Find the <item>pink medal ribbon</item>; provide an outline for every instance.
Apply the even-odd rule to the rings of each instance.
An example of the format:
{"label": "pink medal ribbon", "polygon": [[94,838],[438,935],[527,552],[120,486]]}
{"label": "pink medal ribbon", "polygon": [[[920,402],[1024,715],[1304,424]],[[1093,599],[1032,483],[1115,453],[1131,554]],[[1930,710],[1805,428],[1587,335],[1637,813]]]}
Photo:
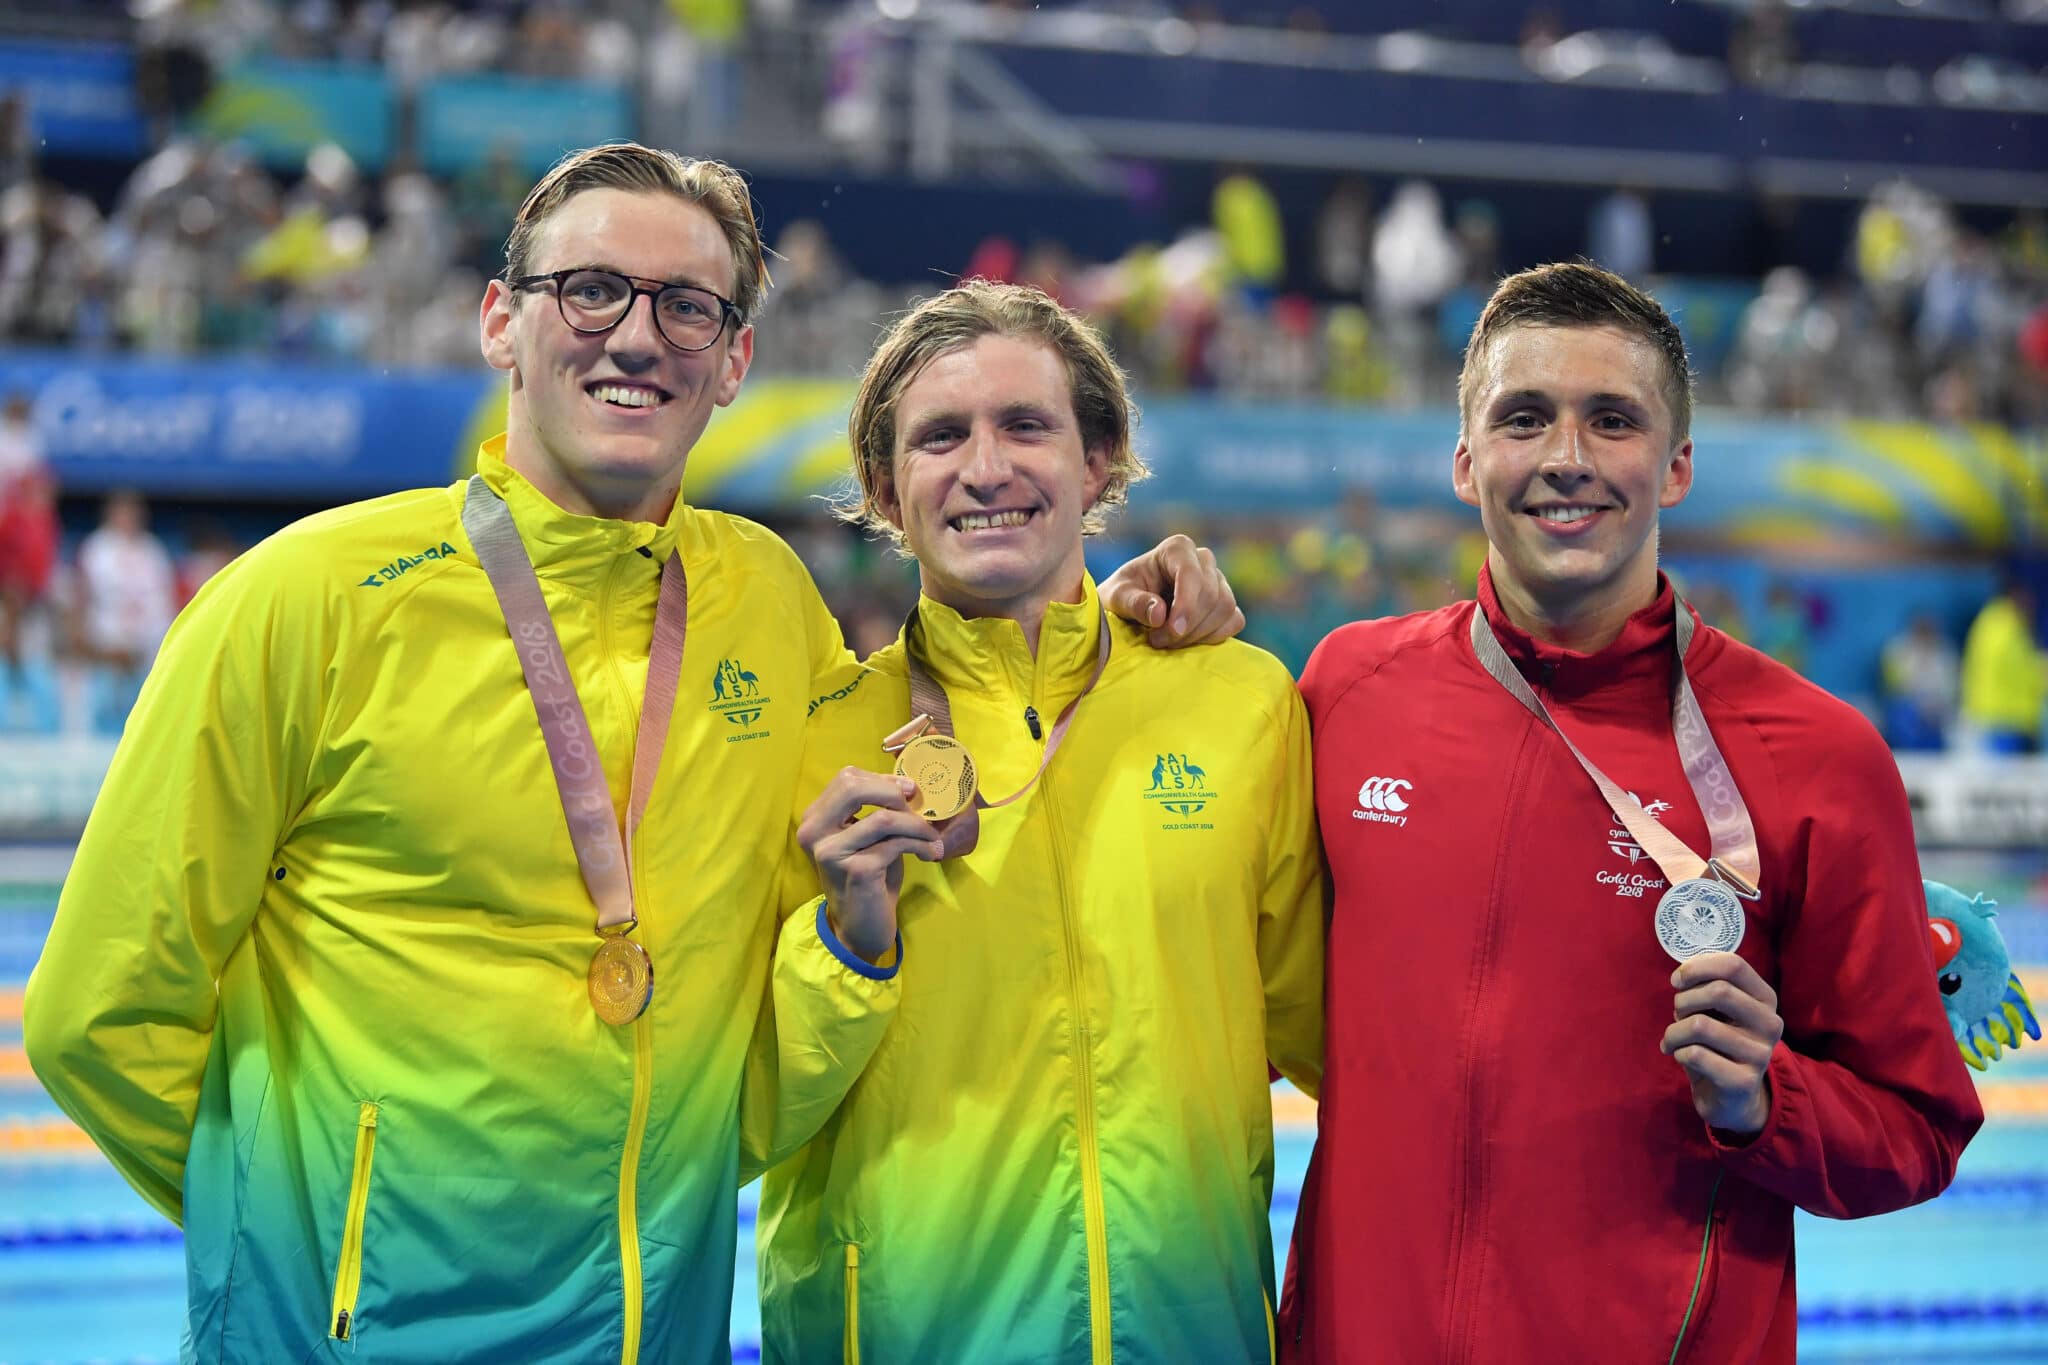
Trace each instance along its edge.
{"label": "pink medal ribbon", "polygon": [[687,620],[687,581],[681,558],[672,552],[662,569],[623,838],[614,814],[606,775],[536,575],[505,501],[478,474],[467,485],[462,516],[464,528],[490,580],[514,643],[548,752],[580,871],[597,910],[596,929],[600,942],[589,967],[588,988],[594,1010],[607,1022],[619,1026],[637,1019],[651,1002],[654,970],[643,946],[628,936],[639,922],[629,854],[661,761],[678,686]]}
{"label": "pink medal ribbon", "polygon": [[1488,623],[1484,607],[1475,605],[1470,635],[1479,662],[1496,681],[1559,736],[1637,843],[1651,856],[1670,883],[1656,910],[1655,927],[1660,946],[1678,961],[1710,951],[1735,951],[1746,927],[1740,901],[1759,899],[1760,855],[1752,819],[1691,688],[1683,662],[1695,632],[1694,618],[1674,594],[1676,656],[1672,687],[1672,725],[1686,777],[1711,831],[1711,854],[1705,860],[1645,811],[1640,803],[1598,769],[1566,735],[1506,653]]}

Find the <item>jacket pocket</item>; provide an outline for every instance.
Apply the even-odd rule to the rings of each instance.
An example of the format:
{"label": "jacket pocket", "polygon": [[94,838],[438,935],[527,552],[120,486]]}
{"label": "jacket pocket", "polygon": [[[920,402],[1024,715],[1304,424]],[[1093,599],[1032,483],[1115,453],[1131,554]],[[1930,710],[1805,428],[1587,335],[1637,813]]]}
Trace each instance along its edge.
{"label": "jacket pocket", "polygon": [[346,1215],[335,1277],[329,1335],[331,1339],[346,1341],[352,1337],[362,1267],[363,1235],[377,1131],[378,1105],[372,1101],[360,1104],[353,1164]]}
{"label": "jacket pocket", "polygon": [[859,1365],[860,1357],[859,1334],[859,1279],[861,1252],[857,1244],[848,1242],[845,1246],[844,1297],[844,1318],[842,1356],[844,1365]]}
{"label": "jacket pocket", "polygon": [[1669,1365],[1693,1358],[1717,1284],[1722,1238],[1720,1226],[1725,1216],[1717,1199],[1726,1171],[1717,1173],[1707,1204],[1705,1225],[1699,1259],[1690,1289],[1686,1310],[1669,1359]]}

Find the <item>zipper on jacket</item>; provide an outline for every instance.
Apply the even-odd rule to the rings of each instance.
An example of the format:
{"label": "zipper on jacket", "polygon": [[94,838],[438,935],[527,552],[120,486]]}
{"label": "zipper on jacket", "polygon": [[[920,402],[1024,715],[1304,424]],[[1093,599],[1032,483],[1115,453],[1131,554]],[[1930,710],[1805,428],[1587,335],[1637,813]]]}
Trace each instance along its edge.
{"label": "zipper on jacket", "polygon": [[1080,936],[1071,899],[1063,833],[1059,821],[1049,772],[1040,781],[1039,793],[1047,815],[1073,1001],[1077,1083],[1077,1136],[1082,1177],[1089,1278],[1089,1306],[1093,1365],[1110,1365],[1113,1360],[1105,1214],[1097,1140],[1092,1058],[1092,1029],[1087,1021],[1087,991]]}
{"label": "zipper on jacket", "polygon": [[1725,1176],[1725,1167],[1717,1171],[1715,1181],[1710,1191],[1700,1256],[1690,1297],[1667,1365],[1674,1365],[1679,1359],[1696,1312],[1700,1304],[1700,1297],[1713,1245],[1715,1213],[1719,1189]]}
{"label": "zipper on jacket", "polygon": [[1023,716],[1032,739],[1037,742],[1043,738],[1039,714],[1033,706],[1027,705],[1024,711]]}
{"label": "zipper on jacket", "polygon": [[330,1338],[344,1341],[350,1340],[360,1285],[363,1233],[376,1135],[378,1104],[364,1101],[360,1105],[350,1188],[332,1301]]}
{"label": "zipper on jacket", "polygon": [[[1472,1134],[1484,1100],[1481,1023],[1493,996],[1487,986],[1494,973],[1503,917],[1502,899],[1517,889],[1509,874],[1510,839],[1500,841],[1486,901],[1486,916],[1473,952],[1467,1016],[1471,1021],[1462,1080],[1463,1100],[1459,1130],[1463,1135],[1453,1208],[1450,1268],[1445,1294],[1448,1332],[1447,1360],[1456,1364],[1471,1359],[1476,1303],[1464,1302],[1475,1297],[1466,1246],[1484,1234],[1472,1231],[1485,1207],[1484,1143]],[[1526,716],[1523,735],[1508,776],[1505,809],[1515,809],[1528,780],[1529,748],[1542,725]]]}
{"label": "zipper on jacket", "polygon": [[[618,1213],[623,1315],[621,1365],[637,1365],[643,1315],[643,1271],[637,1233],[637,1176],[651,1095],[652,1041],[650,1016],[643,1014],[633,1022],[633,1092],[619,1175]],[[619,691],[629,730],[627,752],[632,753],[637,743],[637,709],[631,705],[631,694],[614,648],[612,613],[619,575],[629,561],[623,554],[614,559],[599,597],[598,644]],[[634,885],[645,886],[637,846],[632,852]]]}
{"label": "zipper on jacket", "polygon": [[843,1345],[842,1349],[843,1365],[860,1365],[859,1333],[859,1283],[860,1249],[856,1243],[846,1243],[845,1248]]}

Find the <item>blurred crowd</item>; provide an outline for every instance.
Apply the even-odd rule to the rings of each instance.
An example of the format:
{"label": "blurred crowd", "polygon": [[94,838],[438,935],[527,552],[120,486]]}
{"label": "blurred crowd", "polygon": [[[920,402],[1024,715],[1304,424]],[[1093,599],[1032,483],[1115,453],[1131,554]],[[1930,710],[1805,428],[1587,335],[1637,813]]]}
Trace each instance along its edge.
{"label": "blurred crowd", "polygon": [[[139,164],[106,215],[88,198],[38,176],[21,156],[0,194],[0,338],[17,343],[175,355],[218,352],[415,367],[475,365],[475,310],[529,178],[508,155],[491,156],[449,181],[413,169],[368,177],[335,145],[317,147],[290,184],[236,147],[180,135]],[[1482,199],[1447,206],[1427,181],[1400,182],[1381,205],[1363,179],[1335,184],[1314,222],[1309,263],[1290,262],[1278,203],[1256,176],[1240,169],[1219,176],[1209,218],[1109,261],[1083,261],[1058,242],[1016,243],[1000,233],[964,247],[959,273],[1036,284],[1097,320],[1143,392],[1209,391],[1251,397],[1404,407],[1451,401],[1463,341],[1502,269],[1498,209]],[[2038,426],[2048,419],[2048,217],[2030,208],[1992,238],[1963,227],[1947,205],[1903,181],[1884,185],[1862,210],[1840,274],[1817,281],[1788,265],[1748,290],[1730,335],[1700,344],[1702,398],[1752,411]],[[850,267],[820,219],[770,225],[777,261],[764,370],[838,376],[858,371],[878,317],[936,285],[865,281]],[[1624,187],[1592,202],[1583,254],[1657,290],[1654,213],[1645,195]]]}
{"label": "blurred crowd", "polygon": [[[532,171],[504,150],[438,179],[401,152],[384,172],[365,171],[336,145],[321,146],[287,174],[189,131],[208,76],[251,54],[378,63],[402,92],[440,75],[478,71],[590,79],[637,91],[641,136],[676,146],[715,146],[738,115],[741,86],[775,69],[782,26],[849,7],[792,0],[513,0],[466,4],[331,0],[286,6],[262,0],[140,2],[141,85],[158,142],[107,206],[42,174],[20,98],[0,96],[0,340],[165,355],[229,352],[398,366],[475,365],[474,312]],[[1191,391],[1403,407],[1449,399],[1464,338],[1504,262],[1501,204],[1478,197],[1447,204],[1430,183],[1333,178],[1312,224],[1285,223],[1275,194],[1251,169],[1221,167],[1206,215],[1112,260],[1084,260],[1058,241],[1013,241],[997,232],[935,267],[1038,284],[1098,320],[1144,392]],[[1759,282],[1707,282],[1738,302],[1713,337],[1695,335],[1703,399],[1749,410],[2039,426],[2048,415],[2048,217],[2028,209],[1986,236],[1925,190],[1897,181],[1870,196],[1832,274],[1817,279],[1786,265]],[[779,261],[763,369],[845,376],[862,361],[877,319],[935,281],[862,280],[824,220],[768,223]],[[875,29],[865,20],[836,29],[816,135],[854,159],[880,145],[872,110],[894,87],[876,78]],[[1659,275],[1657,201],[1625,186],[1590,196],[1579,252],[1652,289],[1699,285]]]}

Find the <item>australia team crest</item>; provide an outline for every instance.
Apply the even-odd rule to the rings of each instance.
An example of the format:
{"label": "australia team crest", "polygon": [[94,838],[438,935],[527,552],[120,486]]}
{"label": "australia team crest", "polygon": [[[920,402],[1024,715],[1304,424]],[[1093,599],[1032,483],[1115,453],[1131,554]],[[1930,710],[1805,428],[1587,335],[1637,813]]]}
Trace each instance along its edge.
{"label": "australia team crest", "polygon": [[1143,794],[1145,801],[1156,803],[1164,829],[1213,829],[1213,824],[1203,816],[1220,798],[1206,770],[1185,752],[1157,754],[1150,774],[1150,782]]}
{"label": "australia team crest", "polygon": [[769,730],[758,724],[771,700],[757,675],[736,658],[720,659],[714,671],[709,709],[722,717],[739,732],[726,735],[726,742],[739,742],[765,736]]}

